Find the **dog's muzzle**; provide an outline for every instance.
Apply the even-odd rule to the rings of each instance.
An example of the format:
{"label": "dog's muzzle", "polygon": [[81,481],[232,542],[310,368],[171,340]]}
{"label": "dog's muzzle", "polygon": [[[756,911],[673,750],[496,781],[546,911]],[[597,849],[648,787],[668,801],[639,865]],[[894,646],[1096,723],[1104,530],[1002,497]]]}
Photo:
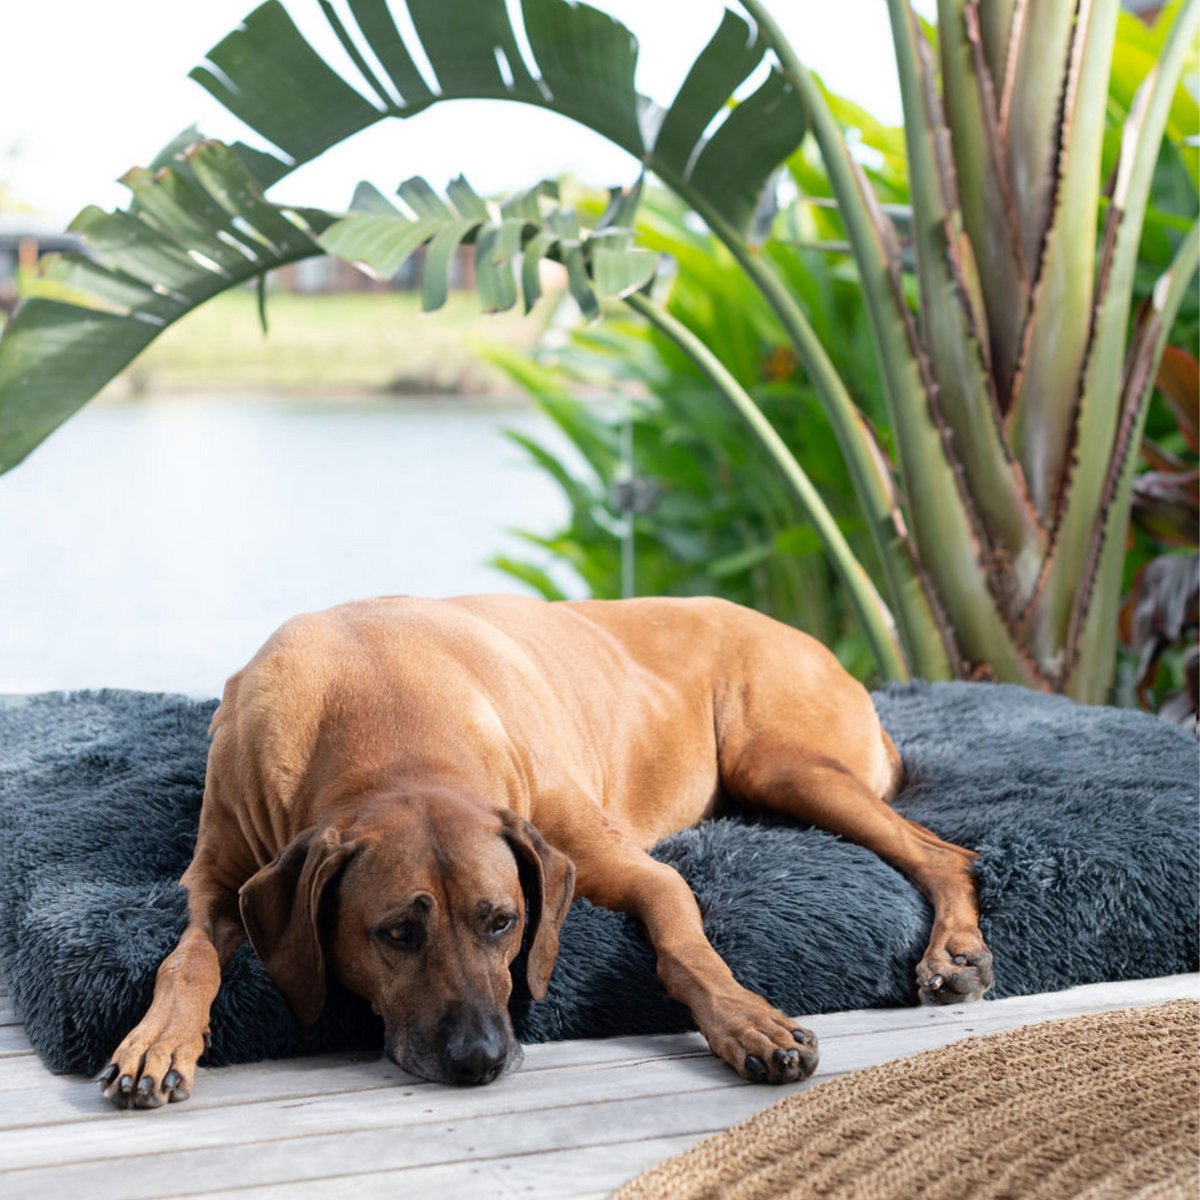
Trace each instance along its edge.
{"label": "dog's muzzle", "polygon": [[405,1071],[430,1080],[457,1086],[476,1086],[493,1082],[502,1075],[518,1067],[523,1059],[521,1047],[513,1035],[510,1022],[506,1012],[456,1003],[448,1008],[439,1021],[433,1038],[413,1031],[407,1035],[388,1035],[387,1054]]}
{"label": "dog's muzzle", "polygon": [[439,1039],[442,1043],[442,1065],[445,1081],[462,1087],[493,1082],[502,1073],[507,1061],[511,1039],[506,1016],[497,1012],[471,1007],[453,1006],[439,1024]]}

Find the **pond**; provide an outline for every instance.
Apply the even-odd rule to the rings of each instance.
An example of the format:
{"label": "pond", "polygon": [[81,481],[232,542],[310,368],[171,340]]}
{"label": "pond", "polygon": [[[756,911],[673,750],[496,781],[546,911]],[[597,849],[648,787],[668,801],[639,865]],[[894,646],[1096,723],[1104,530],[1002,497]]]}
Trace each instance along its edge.
{"label": "pond", "polygon": [[521,553],[511,528],[550,532],[566,518],[566,503],[555,485],[525,461],[524,452],[502,436],[502,428],[517,429],[561,450],[562,440],[542,414],[521,403],[412,400],[369,402],[172,397],[92,406],[78,414],[0,482],[0,693],[111,686],[218,696],[223,683],[287,616],[354,598],[395,593],[441,596],[480,591],[526,591],[524,586],[485,563],[497,552]]}

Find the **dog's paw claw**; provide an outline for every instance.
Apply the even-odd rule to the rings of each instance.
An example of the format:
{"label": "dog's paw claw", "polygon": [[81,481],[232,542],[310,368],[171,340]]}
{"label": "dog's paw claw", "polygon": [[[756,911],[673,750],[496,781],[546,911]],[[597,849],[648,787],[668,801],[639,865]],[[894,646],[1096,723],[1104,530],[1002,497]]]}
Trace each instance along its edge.
{"label": "dog's paw claw", "polygon": [[172,1029],[143,1023],[115,1051],[109,1064],[97,1077],[104,1097],[118,1107],[125,1109],[148,1109],[187,1099],[190,1095],[196,1063],[201,1053],[201,1037],[199,1033],[179,1033]]}
{"label": "dog's paw claw", "polygon": [[979,941],[977,949],[952,953],[944,947],[928,951],[917,970],[918,993],[920,1001],[925,1004],[942,1005],[978,1001],[994,982],[991,953]]}
{"label": "dog's paw claw", "polygon": [[818,1058],[816,1039],[811,1032],[795,1026],[793,1021],[751,992],[730,998],[728,1016],[703,1030],[714,1052],[731,1064],[745,1080],[757,1083],[794,1083],[807,1078],[815,1069]]}

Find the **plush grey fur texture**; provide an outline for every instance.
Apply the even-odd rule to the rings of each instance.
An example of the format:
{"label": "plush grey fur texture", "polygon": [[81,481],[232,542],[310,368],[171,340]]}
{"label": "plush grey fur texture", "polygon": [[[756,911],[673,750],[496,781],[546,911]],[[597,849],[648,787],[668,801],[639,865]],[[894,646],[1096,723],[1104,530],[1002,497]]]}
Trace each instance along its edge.
{"label": "plush grey fur texture", "polygon": [[[984,934],[995,954],[996,997],[1197,969],[1197,746],[1188,734],[1143,714],[1076,704],[1016,687],[976,684],[893,686],[876,695],[877,708],[905,758],[909,778],[896,807],[946,838],[978,850]],[[93,1072],[142,1015],[150,998],[155,971],[183,928],[184,896],[176,881],[189,861],[202,793],[208,722],[216,703],[152,694],[104,691],[40,697],[0,712],[0,966],[29,1037],[51,1069]],[[915,888],[871,853],[819,830],[725,818],[670,836],[654,852],[683,872],[699,899],[709,937],[740,980],[792,1015],[916,1002],[913,972],[928,935],[931,910]],[[580,901],[570,911],[548,1000],[533,1004],[519,985],[513,1012],[522,1040],[672,1031],[690,1027],[688,1013],[665,997],[655,975],[652,953],[632,921]],[[211,1065],[381,1043],[380,1029],[363,1002],[334,986],[326,1014],[312,1031],[299,1027],[247,945],[231,963],[213,1011]]]}

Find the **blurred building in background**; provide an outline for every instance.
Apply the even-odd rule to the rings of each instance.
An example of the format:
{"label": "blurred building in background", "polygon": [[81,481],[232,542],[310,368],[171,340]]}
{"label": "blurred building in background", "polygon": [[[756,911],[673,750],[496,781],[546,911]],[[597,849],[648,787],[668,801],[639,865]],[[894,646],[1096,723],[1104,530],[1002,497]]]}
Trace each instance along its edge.
{"label": "blurred building in background", "polygon": [[[305,294],[324,294],[415,289],[420,285],[426,250],[423,246],[406,260],[391,280],[381,280],[364,273],[345,261],[325,256],[303,260],[280,268],[270,275],[271,285],[284,291]],[[460,244],[451,260],[449,285],[452,290],[475,288],[474,246]]]}
{"label": "blurred building in background", "polygon": [[[425,253],[424,246],[406,261],[391,280],[380,280],[364,273],[345,261],[324,256],[300,261],[280,268],[270,275],[270,286],[288,292],[303,294],[332,294],[410,290],[419,286]],[[22,273],[33,273],[40,255],[70,251],[87,253],[78,235],[52,230],[25,214],[14,214],[7,218],[0,218],[0,309],[11,309],[18,297],[18,282]],[[452,290],[475,288],[474,246],[461,245],[451,260],[449,283]]]}
{"label": "blurred building in background", "polygon": [[58,230],[28,214],[18,213],[0,217],[0,309],[10,309],[17,299],[17,281],[21,272],[33,272],[40,255],[81,249],[81,240],[78,236]]}

